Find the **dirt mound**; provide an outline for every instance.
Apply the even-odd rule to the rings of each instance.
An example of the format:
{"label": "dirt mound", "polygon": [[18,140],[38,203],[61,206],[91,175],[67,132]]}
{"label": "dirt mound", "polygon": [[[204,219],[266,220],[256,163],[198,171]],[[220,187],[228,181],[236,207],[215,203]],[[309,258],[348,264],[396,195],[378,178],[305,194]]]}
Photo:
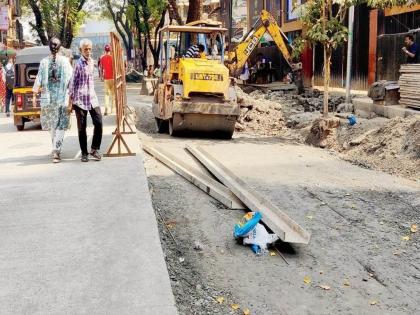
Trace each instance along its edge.
{"label": "dirt mound", "polygon": [[407,118],[396,118],[392,119],[382,127],[369,131],[362,135],[352,140],[347,150],[343,152],[343,158],[351,162],[397,175],[417,180],[420,179],[420,118],[414,116]]}

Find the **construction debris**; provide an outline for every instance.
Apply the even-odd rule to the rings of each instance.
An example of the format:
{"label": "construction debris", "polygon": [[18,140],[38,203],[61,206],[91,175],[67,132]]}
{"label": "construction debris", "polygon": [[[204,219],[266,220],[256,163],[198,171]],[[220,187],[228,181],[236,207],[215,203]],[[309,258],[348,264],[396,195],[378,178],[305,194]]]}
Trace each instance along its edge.
{"label": "construction debris", "polygon": [[248,187],[246,183],[239,178],[210,155],[203,149],[199,147],[192,148],[194,147],[187,146],[187,150],[192,154],[217,178],[225,185],[252,211],[259,211],[263,216],[264,223],[284,242],[308,244],[310,239],[310,234],[284,212],[276,206],[255,191]]}
{"label": "construction debris", "polygon": [[244,209],[246,208],[240,200],[227,188],[207,175],[199,172],[193,169],[185,163],[176,158],[172,155],[159,148],[160,149],[155,148],[149,144],[143,144],[143,150],[147,152],[163,163],[174,171],[211,196],[226,206],[231,209]]}
{"label": "construction debris", "polygon": [[415,116],[407,118],[402,118],[398,117],[390,120],[382,127],[369,131],[350,142],[351,145],[343,152],[342,156],[345,160],[368,167],[384,171],[390,173],[414,179],[420,179],[420,118]]}

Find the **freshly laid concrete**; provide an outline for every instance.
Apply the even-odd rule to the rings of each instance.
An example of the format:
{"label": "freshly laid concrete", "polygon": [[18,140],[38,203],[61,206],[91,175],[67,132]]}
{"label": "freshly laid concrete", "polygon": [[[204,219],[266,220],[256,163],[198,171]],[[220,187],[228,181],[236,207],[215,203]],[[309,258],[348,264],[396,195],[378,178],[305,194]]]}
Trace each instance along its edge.
{"label": "freshly laid concrete", "polygon": [[[134,157],[116,158],[105,158],[100,162],[80,163],[76,124],[73,116],[72,129],[65,135],[62,163],[51,164],[49,134],[33,124],[28,124],[24,131],[19,132],[14,128],[12,119],[0,115],[0,240],[0,314],[177,314],[174,300],[159,238],[156,219],[152,206],[146,177],[143,166],[143,156],[139,148],[136,135],[127,136],[130,147],[138,154]],[[110,116],[105,118],[103,152],[110,145],[115,116]],[[92,128],[87,132],[92,136]]]}

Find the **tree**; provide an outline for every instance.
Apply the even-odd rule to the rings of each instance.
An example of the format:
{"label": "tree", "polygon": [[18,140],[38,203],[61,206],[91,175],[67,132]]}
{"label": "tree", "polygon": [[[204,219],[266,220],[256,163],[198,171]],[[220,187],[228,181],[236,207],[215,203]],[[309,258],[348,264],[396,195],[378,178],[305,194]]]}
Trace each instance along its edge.
{"label": "tree", "polygon": [[104,0],[105,9],[102,14],[105,17],[112,19],[116,29],[120,36],[123,42],[127,55],[127,59],[130,60],[133,58],[131,53],[134,47],[134,38],[132,30],[133,26],[133,8],[129,5],[128,0]]}
{"label": "tree", "polygon": [[[142,63],[144,69],[147,65],[147,47],[149,48],[152,54],[155,67],[159,63],[160,47],[160,40],[158,34],[159,29],[164,25],[165,17],[168,7],[168,2],[164,0],[129,0],[134,10],[134,19],[138,34],[139,44],[143,46]],[[154,32],[153,39],[151,33]],[[143,38],[143,43],[141,42]]]}
{"label": "tree", "polygon": [[70,48],[74,35],[86,16],[86,13],[82,11],[84,5],[87,0],[25,0],[20,5],[29,7],[34,15],[35,21],[29,23],[30,25],[37,34],[42,44],[47,45],[50,38],[55,37],[59,38],[65,48]]}
{"label": "tree", "polygon": [[[297,8],[300,20],[302,21],[305,31],[303,36],[303,40],[314,44],[322,44],[324,51],[324,98],[323,109],[324,117],[328,117],[328,103],[330,79],[330,75],[331,57],[334,49],[335,49],[347,41],[348,31],[347,27],[343,24],[345,20],[347,12],[350,6],[365,3],[374,8],[384,8],[399,5],[413,4],[411,0],[407,1],[403,0],[311,0],[302,5]],[[296,45],[302,47],[304,45]]]}
{"label": "tree", "polygon": [[189,23],[198,20],[200,20],[201,16],[202,8],[202,0],[189,0],[189,5],[187,19],[186,23]]}

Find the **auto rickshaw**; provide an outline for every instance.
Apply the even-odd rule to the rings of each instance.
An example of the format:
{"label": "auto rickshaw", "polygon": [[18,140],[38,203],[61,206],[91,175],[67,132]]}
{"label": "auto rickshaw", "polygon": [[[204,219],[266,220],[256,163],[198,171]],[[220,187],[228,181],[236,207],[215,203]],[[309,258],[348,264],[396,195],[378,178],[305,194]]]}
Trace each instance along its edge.
{"label": "auto rickshaw", "polygon": [[[36,95],[36,100],[33,100],[33,93],[32,89],[37,76],[40,63],[42,59],[50,55],[50,50],[48,46],[38,46],[24,49],[17,51],[15,65],[15,86],[13,90],[14,98],[14,104],[13,108],[14,118],[14,124],[19,132],[24,129],[25,122],[30,121],[39,122],[41,113],[40,100],[40,94]],[[60,54],[72,59],[71,51],[67,49],[61,48]]]}
{"label": "auto rickshaw", "polygon": [[13,109],[14,117],[14,124],[19,132],[24,129],[25,122],[30,121],[38,122],[40,119],[41,110],[40,105],[40,97],[38,94],[36,101],[33,103],[33,93],[32,88],[36,78],[41,60],[49,55],[50,51],[48,46],[40,46],[38,47],[33,47],[22,49],[16,53],[15,70],[15,88],[13,89],[14,99],[14,105]]}

